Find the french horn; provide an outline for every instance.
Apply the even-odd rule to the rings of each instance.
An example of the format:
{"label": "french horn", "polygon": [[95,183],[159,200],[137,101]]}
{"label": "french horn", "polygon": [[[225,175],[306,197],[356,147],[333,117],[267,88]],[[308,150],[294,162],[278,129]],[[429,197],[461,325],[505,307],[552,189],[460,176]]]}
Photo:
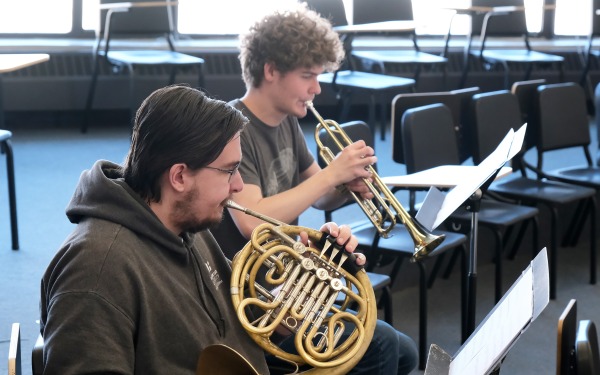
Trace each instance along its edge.
{"label": "french horn", "polygon": [[[296,369],[304,365],[310,366],[303,374],[345,374],[355,366],[364,354],[372,338],[377,319],[377,310],[374,292],[364,268],[356,268],[355,256],[344,251],[327,234],[313,229],[286,224],[228,201],[225,205],[266,221],[253,230],[250,240],[243,249],[236,254],[232,262],[231,295],[236,313],[244,328],[255,342],[269,353],[285,361],[296,365]],[[273,335],[282,325],[294,335],[294,351],[290,352],[281,349]],[[306,232],[312,246],[306,246],[298,240],[300,232]]]}
{"label": "french horn", "polygon": [[[365,168],[371,173],[371,179],[362,179],[373,195],[374,199],[364,199],[353,191],[349,192],[375,227],[381,237],[385,238],[389,237],[394,226],[399,222],[403,224],[409,233],[415,246],[412,261],[420,261],[444,241],[445,236],[431,233],[415,219],[411,217],[391,191],[381,179],[373,167],[369,165]],[[321,141],[320,132],[324,130],[337,148],[338,153],[353,142],[337,121],[323,119],[314,107],[312,102],[308,100],[307,105],[319,122],[315,130],[315,139],[321,157],[328,166],[335,157],[334,152]]]}

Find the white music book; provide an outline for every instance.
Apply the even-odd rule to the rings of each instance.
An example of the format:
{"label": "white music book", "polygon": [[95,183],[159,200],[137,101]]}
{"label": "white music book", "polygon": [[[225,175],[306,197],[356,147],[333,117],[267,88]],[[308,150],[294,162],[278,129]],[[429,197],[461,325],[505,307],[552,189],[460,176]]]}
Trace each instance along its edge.
{"label": "white music book", "polygon": [[431,344],[425,371],[425,375],[477,375],[488,374],[495,370],[520,336],[540,314],[549,302],[549,277],[547,252],[545,247],[540,252],[486,317],[457,352],[453,357],[437,345]]}

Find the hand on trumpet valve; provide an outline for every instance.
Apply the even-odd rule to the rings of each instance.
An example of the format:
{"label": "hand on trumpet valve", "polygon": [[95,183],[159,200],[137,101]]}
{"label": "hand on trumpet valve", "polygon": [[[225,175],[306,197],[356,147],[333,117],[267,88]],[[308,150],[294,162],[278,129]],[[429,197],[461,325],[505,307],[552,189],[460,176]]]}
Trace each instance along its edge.
{"label": "hand on trumpet valve", "polygon": [[335,156],[334,160],[330,163],[329,168],[335,171],[338,183],[340,184],[347,183],[358,178],[367,178],[371,177],[371,171],[368,167],[375,164],[377,162],[377,158],[372,147],[366,145],[363,140],[359,140],[345,147]]}

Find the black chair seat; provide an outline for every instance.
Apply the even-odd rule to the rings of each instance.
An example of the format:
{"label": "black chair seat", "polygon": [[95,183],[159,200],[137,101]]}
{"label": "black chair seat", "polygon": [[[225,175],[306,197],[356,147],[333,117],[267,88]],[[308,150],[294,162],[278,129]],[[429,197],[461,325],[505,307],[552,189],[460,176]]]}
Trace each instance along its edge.
{"label": "black chair seat", "polygon": [[596,189],[600,188],[600,167],[589,166],[591,167],[572,168],[574,167],[547,171],[544,173],[551,178],[555,178],[561,181],[566,182],[575,183],[579,185],[596,188]]}
{"label": "black chair seat", "polygon": [[[516,205],[483,198],[478,216],[479,224],[484,226],[503,227],[507,228],[523,221],[536,217],[540,211],[534,207]],[[449,220],[454,221],[464,221],[470,229],[472,213],[463,206],[456,210],[452,215]]]}
{"label": "black chair seat", "polygon": [[519,200],[525,200],[530,199],[542,203],[562,204],[564,205],[594,196],[595,192],[593,189],[556,181],[544,180],[542,181],[518,176],[512,177],[508,177],[507,180],[501,180],[491,185],[490,190],[511,198]]}

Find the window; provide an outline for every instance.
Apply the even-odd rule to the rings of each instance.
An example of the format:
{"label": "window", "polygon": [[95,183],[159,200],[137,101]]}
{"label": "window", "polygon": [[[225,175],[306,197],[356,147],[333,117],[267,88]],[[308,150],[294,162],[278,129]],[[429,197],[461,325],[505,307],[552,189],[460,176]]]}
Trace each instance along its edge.
{"label": "window", "polygon": [[27,33],[50,34],[66,34],[71,32],[73,27],[73,0],[0,0],[0,33],[14,34]]}
{"label": "window", "polygon": [[[98,0],[0,0],[0,33],[15,35],[29,34],[64,35],[70,37],[90,37],[89,31],[95,29],[99,18],[97,8]],[[253,21],[276,7],[281,8],[295,4],[298,0],[179,0],[178,29],[181,34],[202,35],[234,35],[246,30]],[[419,25],[417,32],[422,35],[445,35],[448,29],[451,12],[442,8],[452,6],[468,6],[472,0],[413,0],[414,15]],[[554,31],[556,35],[574,36],[587,35],[591,27],[592,20],[591,15],[592,0],[556,0],[556,23]],[[457,16],[452,26],[452,33],[458,35],[467,33],[470,25],[468,16]],[[529,15],[532,32],[541,29],[542,14],[539,12]],[[540,5],[544,0],[525,0],[532,5]],[[351,0],[344,0],[350,13]]]}

